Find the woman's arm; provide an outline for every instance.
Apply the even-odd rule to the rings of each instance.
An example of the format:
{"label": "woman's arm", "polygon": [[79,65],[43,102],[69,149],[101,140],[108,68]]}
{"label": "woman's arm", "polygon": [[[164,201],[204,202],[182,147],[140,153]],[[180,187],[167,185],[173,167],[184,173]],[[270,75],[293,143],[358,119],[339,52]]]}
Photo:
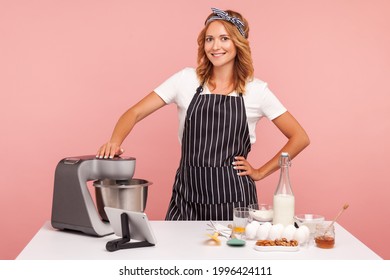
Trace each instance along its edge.
{"label": "woman's arm", "polygon": [[101,158],[112,158],[116,155],[119,155],[123,153],[123,149],[120,147],[122,143],[127,136],[136,124],[137,123],[166,104],[155,92],[152,92],[145,97],[135,105],[125,112],[119,119],[115,127],[110,140],[106,143],[101,146],[97,152],[96,157]]}
{"label": "woman's arm", "polygon": [[274,119],[273,122],[278,128],[288,139],[288,141],[276,155],[261,167],[257,169],[253,168],[245,158],[241,156],[237,156],[234,163],[235,169],[239,170],[238,175],[244,176],[245,175],[249,175],[254,180],[260,180],[266,177],[271,174],[275,171],[279,169],[278,161],[280,156],[281,152],[287,152],[292,159],[301,152],[304,148],[308,146],[310,142],[309,138],[305,131],[295,118],[288,112],[285,113]]}

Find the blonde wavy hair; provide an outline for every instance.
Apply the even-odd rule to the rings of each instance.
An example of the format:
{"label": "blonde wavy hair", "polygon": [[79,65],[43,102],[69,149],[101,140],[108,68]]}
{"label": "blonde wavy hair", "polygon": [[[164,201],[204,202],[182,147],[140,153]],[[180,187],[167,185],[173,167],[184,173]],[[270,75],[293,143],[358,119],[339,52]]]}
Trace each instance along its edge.
{"label": "blonde wavy hair", "polygon": [[[224,20],[219,20],[224,26],[235,46],[237,54],[235,58],[233,77],[233,87],[236,92],[244,94],[247,82],[252,80],[254,71],[250,47],[248,39],[249,33],[249,26],[247,21],[240,13],[230,10],[225,10],[230,16],[238,18],[244,23],[244,27],[245,37],[241,35],[236,26],[229,22]],[[198,79],[203,83],[210,83],[212,87],[216,85],[209,82],[212,74],[213,65],[207,57],[204,49],[206,32],[210,23],[214,21],[207,23],[207,20],[215,14],[211,14],[207,17],[205,26],[198,36],[197,43],[198,41],[198,54],[197,61],[198,65],[196,71]]]}

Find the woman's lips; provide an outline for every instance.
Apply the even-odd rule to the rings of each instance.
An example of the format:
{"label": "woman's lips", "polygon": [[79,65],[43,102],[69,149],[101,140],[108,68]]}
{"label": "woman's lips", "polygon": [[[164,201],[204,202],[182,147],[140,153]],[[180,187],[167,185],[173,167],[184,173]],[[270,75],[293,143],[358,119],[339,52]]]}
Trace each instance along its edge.
{"label": "woman's lips", "polygon": [[226,53],[212,53],[212,56],[217,57],[219,57],[225,54]]}

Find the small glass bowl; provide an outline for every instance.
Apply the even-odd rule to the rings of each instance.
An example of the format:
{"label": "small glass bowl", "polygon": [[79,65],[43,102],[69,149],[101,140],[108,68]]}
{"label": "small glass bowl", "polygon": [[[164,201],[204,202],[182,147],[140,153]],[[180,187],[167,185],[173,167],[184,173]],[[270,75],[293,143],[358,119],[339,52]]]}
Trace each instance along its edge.
{"label": "small glass bowl", "polygon": [[322,224],[324,221],[324,216],[315,214],[299,214],[294,216],[294,219],[297,221],[298,225],[306,225],[309,229],[311,234],[315,234],[314,233],[318,224]]}
{"label": "small glass bowl", "polygon": [[272,205],[266,204],[252,204],[248,206],[250,216],[253,220],[261,222],[268,222],[272,221],[273,217],[273,210]]}

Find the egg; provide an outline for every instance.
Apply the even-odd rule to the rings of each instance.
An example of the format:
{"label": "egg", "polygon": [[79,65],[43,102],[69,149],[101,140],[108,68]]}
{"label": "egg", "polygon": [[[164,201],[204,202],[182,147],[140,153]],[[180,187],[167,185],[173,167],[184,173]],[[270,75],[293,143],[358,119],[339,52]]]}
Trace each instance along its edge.
{"label": "egg", "polygon": [[291,225],[288,225],[283,229],[281,237],[284,238],[288,239],[286,240],[290,240],[294,239],[294,235],[296,230],[295,226],[290,224]]}
{"label": "egg", "polygon": [[283,224],[275,224],[277,225],[272,225],[277,228],[280,233],[280,236],[284,228]]}
{"label": "egg", "polygon": [[262,224],[264,226],[268,228],[269,230],[272,226],[272,223],[268,222],[266,222]]}
{"label": "egg", "polygon": [[256,236],[257,231],[260,226],[258,222],[254,221],[253,221],[246,226],[245,231],[245,235],[247,239],[254,239]]}
{"label": "egg", "polygon": [[302,226],[296,230],[294,235],[294,239],[298,241],[299,244],[304,244],[306,242],[307,238],[306,233],[306,231]]}
{"label": "egg", "polygon": [[281,224],[275,224],[277,225],[272,225],[272,226],[269,231],[269,239],[273,240],[281,238],[282,232],[284,228],[285,227]]}
{"label": "egg", "polygon": [[255,225],[254,226],[256,230],[257,231],[260,226],[260,223],[256,221],[254,221],[251,223]]}
{"label": "egg", "polygon": [[268,237],[271,226],[271,223],[269,226],[265,224],[261,224],[263,225],[260,225],[256,233],[256,238],[260,240],[266,240]]}
{"label": "egg", "polygon": [[306,235],[306,241],[308,241],[310,236],[310,230],[308,226],[304,225],[303,225],[299,228],[303,228],[304,231]]}

